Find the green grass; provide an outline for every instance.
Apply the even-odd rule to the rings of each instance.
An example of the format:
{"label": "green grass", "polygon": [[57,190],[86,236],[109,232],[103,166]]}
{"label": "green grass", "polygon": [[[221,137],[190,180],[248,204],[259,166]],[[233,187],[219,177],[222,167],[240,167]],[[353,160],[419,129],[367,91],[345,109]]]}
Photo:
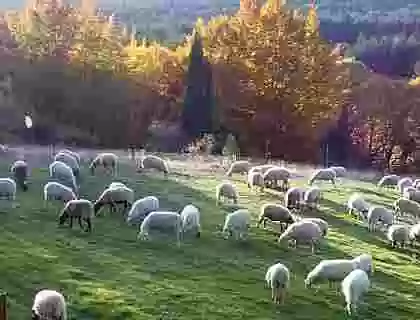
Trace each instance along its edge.
{"label": "green grass", "polygon": [[[135,189],[137,198],[156,194],[161,200],[162,208],[179,210],[185,205],[192,202],[202,210],[202,223],[204,231],[201,239],[189,239],[179,249],[172,239],[147,242],[136,241],[136,228],[127,226],[121,215],[107,213],[95,219],[91,235],[81,232],[76,223],[72,230],[57,227],[58,207],[45,210],[41,199],[43,185],[47,179],[47,169],[33,170],[29,193],[18,193],[19,208],[0,214],[0,290],[8,291],[10,320],[28,319],[33,296],[39,289],[48,288],[62,291],[68,300],[70,319],[205,319],[210,320],[223,319],[294,319],[345,319],[343,298],[338,292],[323,284],[316,290],[305,289],[303,281],[306,275],[320,260],[328,258],[343,258],[369,251],[375,258],[375,271],[370,292],[366,296],[360,311],[360,319],[420,320],[420,266],[412,251],[392,250],[379,233],[370,233],[356,221],[345,217],[343,205],[351,192],[361,192],[373,202],[390,204],[396,193],[376,194],[373,184],[346,181],[337,189],[326,186],[320,215],[329,221],[331,229],[328,239],[320,248],[316,255],[312,255],[309,248],[290,249],[276,243],[276,235],[266,230],[252,228],[249,241],[242,243],[224,239],[217,233],[228,207],[215,207],[214,190],[220,179],[174,175],[166,180],[158,174],[138,175],[128,168],[121,168],[121,180]],[[284,306],[274,306],[270,300],[270,290],[264,288],[264,277],[267,267],[280,260],[292,271],[291,288]],[[282,200],[272,193],[261,196],[250,193],[238,176],[237,184],[241,193],[240,204],[248,208],[255,217],[262,202]],[[105,177],[90,177],[85,171],[81,194],[93,200],[112,179]],[[0,166],[0,176],[7,176],[7,166]]]}

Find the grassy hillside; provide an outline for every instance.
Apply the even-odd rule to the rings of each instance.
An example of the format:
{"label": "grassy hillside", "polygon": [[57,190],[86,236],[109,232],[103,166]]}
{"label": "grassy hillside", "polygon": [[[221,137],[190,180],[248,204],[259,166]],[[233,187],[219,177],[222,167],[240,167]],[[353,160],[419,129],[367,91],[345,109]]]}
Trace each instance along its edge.
{"label": "grassy hillside", "polygon": [[[160,197],[163,209],[178,210],[192,202],[201,209],[203,230],[202,239],[189,239],[178,248],[171,237],[150,242],[136,241],[136,228],[127,226],[122,216],[105,211],[94,222],[94,229],[91,235],[81,232],[76,225],[73,230],[57,227],[57,215],[59,207],[45,209],[41,200],[42,186],[47,180],[47,161],[34,163],[29,193],[18,193],[18,208],[0,213],[0,254],[2,258],[0,265],[0,290],[8,291],[10,299],[10,320],[27,319],[35,291],[46,287],[61,290],[68,299],[70,307],[70,319],[154,319],[238,319],[261,320],[265,319],[304,320],[316,319],[325,320],[343,319],[344,298],[327,284],[311,290],[305,288],[303,281],[307,273],[322,259],[351,257],[366,251],[375,258],[375,273],[371,280],[373,285],[360,310],[362,319],[379,320],[410,320],[420,318],[419,296],[420,266],[412,250],[392,250],[381,233],[370,233],[359,222],[345,216],[343,204],[352,192],[362,192],[371,202],[389,205],[396,196],[394,192],[379,193],[372,183],[346,180],[338,187],[323,186],[324,198],[319,212],[313,212],[314,216],[323,217],[330,223],[331,231],[315,255],[311,254],[309,248],[290,249],[276,242],[275,227],[268,230],[258,229],[253,224],[248,242],[238,242],[223,239],[218,232],[226,213],[232,210],[227,206],[216,207],[214,195],[215,186],[225,178],[220,174],[212,174],[196,163],[179,161],[177,171],[166,180],[157,174],[137,174],[128,166],[121,167],[119,180],[126,183],[135,190],[137,199],[151,194]],[[284,306],[274,306],[270,300],[270,290],[264,288],[264,277],[267,267],[280,260],[292,271],[291,289]],[[233,179],[239,188],[241,206],[248,208],[255,219],[261,205],[269,201],[282,202],[282,195],[267,193],[261,196],[249,192],[240,176]],[[104,176],[90,177],[84,167],[81,195],[93,200],[112,179]],[[8,176],[8,165],[4,160],[0,166],[0,176]],[[297,179],[291,185],[302,185],[306,179]]]}

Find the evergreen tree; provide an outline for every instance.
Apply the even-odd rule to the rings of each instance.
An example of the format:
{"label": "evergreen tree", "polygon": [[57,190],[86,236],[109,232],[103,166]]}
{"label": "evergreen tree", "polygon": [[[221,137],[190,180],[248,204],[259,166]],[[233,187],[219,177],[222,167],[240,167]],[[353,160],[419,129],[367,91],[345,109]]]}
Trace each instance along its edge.
{"label": "evergreen tree", "polygon": [[182,115],[182,122],[183,128],[190,138],[194,139],[199,137],[206,133],[212,132],[213,126],[213,118],[214,94],[211,67],[209,62],[203,54],[203,50],[201,37],[198,32],[195,32],[194,39],[191,50],[189,65],[186,77],[186,92]]}

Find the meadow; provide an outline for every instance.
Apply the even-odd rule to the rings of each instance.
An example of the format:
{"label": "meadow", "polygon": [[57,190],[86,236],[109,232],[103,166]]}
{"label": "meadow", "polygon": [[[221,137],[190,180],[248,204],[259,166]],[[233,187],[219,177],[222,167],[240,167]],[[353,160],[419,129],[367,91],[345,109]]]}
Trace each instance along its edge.
{"label": "meadow", "polygon": [[[250,210],[255,219],[247,241],[225,240],[219,232],[226,213],[233,211],[228,205],[216,206],[214,187],[225,178],[221,170],[209,171],[209,164],[201,168],[196,162],[184,161],[166,178],[156,173],[137,173],[129,163],[120,166],[117,179],[104,175],[90,176],[86,163],[82,170],[81,193],[82,197],[94,200],[111,181],[122,181],[135,190],[137,199],[151,194],[160,198],[163,209],[180,210],[191,202],[201,209],[203,231],[201,239],[186,239],[179,249],[172,238],[149,241],[136,241],[137,229],[127,225],[122,214],[112,214],[105,209],[94,221],[92,234],[81,232],[76,223],[72,230],[67,227],[58,227],[57,218],[60,205],[45,209],[42,198],[42,188],[48,177],[48,161],[28,160],[31,169],[30,190],[26,193],[18,192],[18,207],[0,212],[0,290],[7,291],[9,298],[10,320],[28,319],[33,298],[38,289],[47,288],[60,290],[68,300],[70,319],[208,319],[241,319],[260,320],[280,318],[285,320],[344,319],[344,300],[338,291],[325,284],[313,289],[306,289],[304,285],[305,276],[321,259],[344,258],[370,252],[374,257],[375,271],[372,278],[372,286],[360,309],[359,319],[382,320],[420,319],[420,264],[417,258],[418,249],[392,249],[381,232],[370,233],[363,224],[345,214],[345,203],[351,193],[360,192],[372,203],[390,205],[398,195],[393,191],[378,191],[373,183],[349,179],[342,180],[335,188],[328,184],[322,185],[323,197],[319,211],[312,214],[327,220],[331,226],[327,239],[313,256],[309,248],[292,249],[277,243],[277,229],[268,225],[268,230],[256,228],[255,223],[261,204],[268,202],[282,202],[282,195],[268,191],[261,195],[249,191],[242,176],[236,176],[231,179],[239,187],[240,196],[239,205]],[[284,306],[275,306],[270,299],[271,291],[264,287],[264,277],[267,267],[276,262],[283,262],[292,272],[291,287]],[[10,159],[2,157],[0,161],[0,177],[9,176]],[[308,180],[304,177],[292,180],[292,185],[304,185]]]}

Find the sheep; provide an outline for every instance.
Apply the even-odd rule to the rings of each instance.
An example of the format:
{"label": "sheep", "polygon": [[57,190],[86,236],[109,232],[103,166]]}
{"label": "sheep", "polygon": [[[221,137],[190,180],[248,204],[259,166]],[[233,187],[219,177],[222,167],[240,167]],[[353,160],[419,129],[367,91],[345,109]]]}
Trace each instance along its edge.
{"label": "sheep", "polygon": [[17,184],[23,191],[27,191],[28,189],[27,181],[29,173],[28,166],[26,162],[22,160],[16,160],[11,167],[10,171],[14,174],[14,179],[17,183]]}
{"label": "sheep", "polygon": [[305,190],[303,197],[303,204],[309,208],[316,208],[318,205],[321,199],[321,189],[315,186],[313,187],[308,188],[310,189]]}
{"label": "sheep", "polygon": [[363,199],[361,195],[354,193],[349,198],[347,202],[348,214],[350,215],[354,215],[354,212],[357,212],[359,218],[367,219],[367,215],[370,207],[368,203]]}
{"label": "sheep", "polygon": [[251,170],[248,174],[247,179],[247,184],[248,188],[252,190],[254,186],[255,188],[256,186],[260,187],[261,192],[263,191],[265,186],[264,183],[264,179],[263,175],[259,172],[251,172]]}
{"label": "sheep", "polygon": [[303,199],[303,196],[305,191],[301,188],[297,187],[293,187],[288,190],[285,194],[284,199],[285,206],[290,209],[294,208],[299,209],[301,203]]}
{"label": "sheep", "polygon": [[231,199],[235,205],[236,204],[238,203],[239,196],[237,191],[235,185],[229,182],[223,182],[217,186],[216,189],[216,204],[219,204],[223,197],[225,199]]}
{"label": "sheep", "polygon": [[314,172],[311,177],[308,183],[311,187],[315,181],[329,181],[335,186],[336,175],[335,171],[329,168],[325,169],[320,169]]}
{"label": "sheep", "polygon": [[45,289],[38,292],[35,296],[32,307],[32,315],[31,320],[67,320],[67,305],[64,296],[60,293],[54,290]]}
{"label": "sheep", "polygon": [[55,200],[62,201],[65,203],[71,200],[75,200],[77,198],[76,195],[72,189],[64,185],[57,182],[48,182],[48,183],[44,185],[43,194],[44,192],[44,205],[46,208],[48,201]]}
{"label": "sheep", "polygon": [[151,239],[150,234],[152,230],[169,231],[175,232],[178,247],[180,245],[182,230],[182,221],[181,217],[177,212],[167,211],[153,211],[144,219],[140,226],[140,230],[138,234],[137,238],[144,240]]}
{"label": "sheep", "polygon": [[232,163],[226,174],[229,178],[230,177],[235,173],[239,174],[243,174],[247,173],[250,167],[250,165],[249,161],[236,161]]}
{"label": "sheep", "polygon": [[387,238],[391,243],[392,247],[394,247],[399,243],[403,248],[405,244],[409,242],[410,229],[407,225],[397,224],[392,224],[388,229],[387,234]]}
{"label": "sheep", "polygon": [[224,225],[222,231],[227,237],[234,236],[236,240],[240,239],[244,239],[247,235],[250,224],[251,217],[249,213],[246,209],[240,209],[228,214],[225,219]]}
{"label": "sheep", "polygon": [[404,214],[408,214],[412,215],[416,219],[420,217],[420,204],[414,201],[408,199],[402,198],[400,198],[395,201],[393,205],[394,211],[396,216],[403,216]]}
{"label": "sheep", "polygon": [[322,234],[323,238],[324,237],[327,235],[329,226],[327,222],[324,220],[320,218],[305,218],[299,221],[309,221],[314,223],[318,225],[321,230]]}
{"label": "sheep", "polygon": [[285,299],[286,292],[289,287],[290,279],[290,272],[287,267],[280,263],[276,263],[268,268],[265,277],[266,284],[272,291],[272,299],[275,304],[283,304]]}
{"label": "sheep", "polygon": [[54,158],[54,161],[59,161],[64,163],[68,165],[72,170],[75,177],[78,178],[80,173],[80,168],[79,163],[76,158],[72,155],[68,153],[62,153],[64,152],[60,153],[57,153]]}
{"label": "sheep", "polygon": [[13,202],[16,200],[16,194],[17,188],[16,184],[14,180],[9,178],[0,178],[0,200],[4,199]]}
{"label": "sheep", "polygon": [[291,176],[291,174],[289,170],[285,168],[281,167],[277,167],[275,166],[270,168],[263,174],[264,182],[266,186],[270,186],[273,188],[279,186],[279,182],[281,182],[280,188],[283,190],[287,190],[289,187],[289,180]]}
{"label": "sheep", "polygon": [[315,222],[302,220],[292,224],[279,236],[278,241],[280,243],[285,240],[294,240],[296,248],[299,244],[308,243],[311,245],[312,253],[314,253],[317,245],[322,238],[322,232],[320,228]]}
{"label": "sheep", "polygon": [[265,229],[267,220],[280,222],[281,227],[281,231],[283,228],[283,223],[287,227],[288,225],[293,223],[296,221],[294,217],[291,213],[289,209],[279,204],[268,203],[262,206],[261,208],[257,226],[258,228],[262,222]]}
{"label": "sheep", "polygon": [[77,192],[77,189],[76,180],[72,170],[68,165],[60,161],[55,161],[49,165],[49,173],[51,178],[55,179],[62,184],[66,185],[68,187],[72,188],[74,192]]}
{"label": "sheep", "polygon": [[63,150],[59,150],[57,154],[61,153],[65,153],[69,154],[74,157],[77,161],[80,167],[81,162],[81,158],[79,154],[79,153],[73,151],[68,149],[61,149]]}
{"label": "sheep", "polygon": [[411,245],[414,246],[414,243],[420,241],[420,223],[418,223],[410,227],[409,238],[411,242]]}
{"label": "sheep", "polygon": [[332,166],[328,169],[334,170],[336,174],[336,178],[342,178],[346,177],[347,173],[347,169],[345,167],[341,166]]}
{"label": "sheep", "polygon": [[[73,219],[77,219],[81,229],[91,233],[92,229],[92,219],[94,216],[94,207],[91,201],[84,199],[77,199],[75,200],[71,200],[66,203],[59,216],[59,225],[63,225],[65,221],[69,220],[69,225],[71,229],[73,225]],[[88,228],[83,229],[82,220],[86,222]]]}
{"label": "sheep", "polygon": [[182,228],[183,234],[185,234],[191,232],[195,232],[196,237],[199,238],[201,234],[200,213],[198,208],[191,204],[185,206],[181,212],[180,214],[182,222]]}
{"label": "sheep", "polygon": [[105,171],[109,171],[114,175],[116,174],[116,170],[118,161],[118,156],[113,153],[100,153],[92,160],[89,166],[92,175],[94,175],[97,167],[101,166],[103,167]]}
{"label": "sheep", "polygon": [[367,292],[370,286],[370,281],[366,272],[360,269],[355,269],[348,274],[343,280],[341,284],[341,291],[345,298],[346,305],[345,310],[349,316],[356,312],[358,304],[363,294]]}
{"label": "sheep", "polygon": [[404,190],[402,197],[416,202],[419,203],[420,203],[420,190],[418,190],[413,187],[406,187]]}
{"label": "sheep", "polygon": [[134,201],[134,191],[127,187],[119,186],[115,186],[117,187],[109,188],[105,189],[99,197],[94,204],[94,211],[96,216],[104,205],[110,205],[111,212],[115,212],[117,208],[116,207],[117,204],[124,204],[124,210],[127,210],[131,206]]}
{"label": "sheep", "polygon": [[136,200],[131,207],[126,220],[128,224],[140,224],[146,217],[150,212],[157,211],[159,210],[159,199],[154,196],[148,196],[141,199]]}
{"label": "sheep", "polygon": [[384,207],[380,206],[373,206],[369,208],[369,210],[367,216],[368,230],[370,231],[374,231],[375,229],[375,225],[379,222],[381,222],[384,226],[388,226],[393,224],[394,218],[393,212],[389,210]]}
{"label": "sheep", "polygon": [[139,171],[147,169],[154,169],[158,171],[163,172],[166,176],[169,172],[169,168],[167,162],[161,158],[155,155],[148,155],[141,159],[140,167],[138,168],[138,172]]}
{"label": "sheep", "polygon": [[387,175],[383,176],[377,184],[378,189],[379,188],[388,187],[392,187],[397,186],[399,180],[399,176],[394,174],[390,174],[392,175]]}
{"label": "sheep", "polygon": [[408,187],[412,186],[413,182],[413,180],[411,178],[407,177],[400,179],[397,184],[397,187],[400,194],[403,194],[405,188]]}

